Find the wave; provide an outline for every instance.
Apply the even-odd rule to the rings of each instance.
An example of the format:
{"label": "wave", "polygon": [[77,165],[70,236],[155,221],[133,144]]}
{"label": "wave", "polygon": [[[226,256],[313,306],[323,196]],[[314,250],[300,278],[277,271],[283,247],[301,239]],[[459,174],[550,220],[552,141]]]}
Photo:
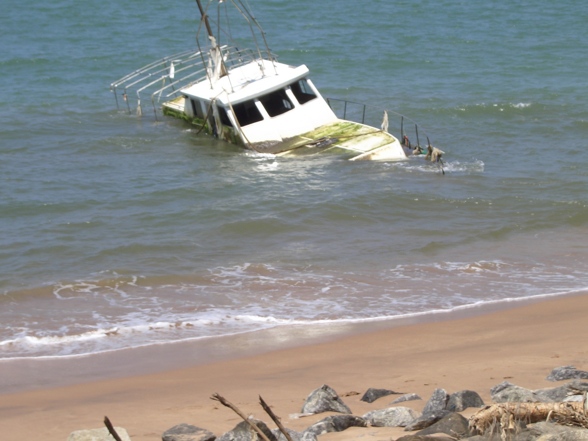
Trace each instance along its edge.
{"label": "wave", "polygon": [[[56,284],[51,288],[52,296],[13,292],[9,294],[0,315],[4,327],[0,332],[0,359],[51,357],[66,357],[183,341],[214,338],[286,326],[325,326],[420,317],[529,299],[573,293],[588,287],[588,278],[584,266],[567,264],[558,256],[557,265],[504,259],[500,260],[453,261],[432,263],[409,263],[357,273],[352,270],[336,270],[311,266],[304,267],[283,265],[251,264],[214,268],[206,274],[187,276],[138,277],[103,274],[100,279]],[[37,304],[39,312],[32,314],[31,304]],[[576,255],[566,257],[577,263]]]}
{"label": "wave", "polygon": [[[277,328],[297,327],[302,326],[309,329],[326,327],[335,329],[345,325],[357,325],[384,322],[391,326],[404,323],[424,322],[441,318],[451,319],[466,313],[483,313],[490,310],[505,309],[517,305],[555,298],[586,293],[588,287],[580,289],[560,292],[476,302],[448,308],[441,308],[402,314],[328,320],[288,320],[256,316],[235,316],[234,321],[257,325],[244,329],[236,329],[221,334],[201,336],[181,336],[143,341],[136,340],[132,343],[123,345],[114,343],[110,340],[127,335],[154,333],[172,330],[187,329],[198,324],[189,322],[181,323],[157,322],[152,324],[125,328],[100,329],[80,335],[47,337],[25,337],[0,342],[0,355],[4,352],[4,356],[0,357],[0,363],[28,359],[64,359],[84,357],[99,354],[116,352],[152,346],[167,345],[202,340],[215,340]],[[68,346],[68,351],[57,352],[53,351],[39,352],[39,347],[44,349]],[[101,345],[92,345],[91,350],[85,349],[85,343],[99,341]],[[19,353],[10,354],[11,348],[19,347]],[[25,348],[37,349],[28,354]]]}

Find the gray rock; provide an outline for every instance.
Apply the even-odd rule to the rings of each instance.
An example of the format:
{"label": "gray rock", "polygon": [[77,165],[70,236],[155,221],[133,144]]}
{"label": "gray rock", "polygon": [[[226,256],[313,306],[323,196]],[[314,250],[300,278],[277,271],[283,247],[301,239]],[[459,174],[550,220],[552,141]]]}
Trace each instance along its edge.
{"label": "gray rock", "polygon": [[191,425],[183,423],[175,426],[165,431],[162,436],[162,441],[213,441],[217,438],[213,433],[204,429]]}
{"label": "gray rock", "polygon": [[[470,437],[464,438],[463,437],[464,440],[469,441],[504,441],[501,437],[501,433],[492,433],[494,434],[476,435]],[[507,438],[507,441],[515,441],[517,440],[513,439]]]}
{"label": "gray rock", "polygon": [[395,441],[455,441],[455,438],[451,437],[438,436],[418,435],[414,434],[412,435],[406,435],[399,438]]}
{"label": "gray rock", "polygon": [[411,423],[421,415],[412,409],[405,407],[392,407],[386,409],[376,410],[366,413],[363,417],[371,426],[382,427],[404,427]]}
{"label": "gray rock", "polygon": [[305,433],[313,434],[317,436],[327,433],[344,431],[350,427],[366,427],[367,423],[365,419],[361,417],[350,415],[336,415],[327,417],[311,426],[305,430]]}
{"label": "gray rock", "polygon": [[542,422],[527,425],[528,430],[536,437],[537,441],[588,441],[588,429],[575,428],[552,423]]}
{"label": "gray rock", "polygon": [[411,423],[405,427],[405,431],[410,431],[421,430],[426,428],[432,425],[453,412],[443,409],[432,413],[430,412],[426,414],[424,412],[421,416],[417,418]]}
{"label": "gray rock", "polygon": [[460,412],[466,409],[471,407],[475,407],[479,408],[484,406],[484,402],[478,393],[474,391],[468,390],[463,390],[450,395],[445,409],[455,412]]}
{"label": "gray rock", "polygon": [[369,403],[371,403],[382,397],[394,394],[399,394],[401,393],[386,389],[381,389],[369,388],[364,394],[360,400]]}
{"label": "gray rock", "polygon": [[418,395],[414,393],[409,393],[411,394],[406,394],[394,400],[391,404],[397,404],[403,402],[417,400],[422,400],[422,398]]}
{"label": "gray rock", "polygon": [[317,441],[317,437],[314,433],[304,432],[303,431],[301,441]]}
{"label": "gray rock", "polygon": [[525,430],[514,435],[512,441],[536,441],[537,437],[530,432],[531,431],[525,429]]}
{"label": "gray rock", "polygon": [[536,441],[536,437],[526,430],[518,433],[509,433],[505,435],[505,438],[503,438],[500,432],[496,433],[491,433],[483,435],[477,435],[467,438],[463,438],[464,441],[509,441]]}
{"label": "gray rock", "polygon": [[[111,436],[106,427],[94,429],[79,430],[71,432],[66,441],[113,441],[114,438]],[[126,429],[119,427],[114,427],[115,430],[120,437],[124,441],[131,441]]]}
{"label": "gray rock", "polygon": [[458,439],[466,437],[470,434],[468,420],[458,413],[452,413],[428,427],[415,434],[418,435],[431,435],[441,433],[446,434]]}
{"label": "gray rock", "polygon": [[579,370],[572,366],[563,366],[553,369],[552,371],[546,378],[547,380],[552,381],[557,381],[573,379],[588,379],[588,372]]}
{"label": "gray rock", "polygon": [[[294,441],[317,441],[316,435],[304,432],[299,432],[286,428],[286,430],[290,437]],[[272,432],[278,441],[287,441],[287,439],[283,433],[278,429],[273,429]]]}
{"label": "gray rock", "polygon": [[548,401],[550,400],[556,402],[564,401],[568,397],[572,395],[582,396],[584,392],[588,392],[588,382],[583,382],[577,379],[565,384],[554,388],[548,388],[535,390],[534,392]]}
{"label": "gray rock", "polygon": [[350,409],[345,405],[336,392],[336,391],[327,385],[322,385],[322,386],[309,394],[302,408],[301,412],[304,414],[315,414],[330,411],[348,414],[352,413]]}
{"label": "gray rock", "polygon": [[495,395],[508,388],[515,386],[514,384],[508,381],[503,381],[503,382],[496,385],[491,388],[490,391],[491,395]]}
{"label": "gray rock", "polygon": [[[259,441],[260,439],[259,435],[251,428],[247,422],[243,421],[237,425],[232,430],[225,433],[216,440],[218,441]],[[277,441],[276,437],[263,421],[250,418],[250,421],[256,425],[267,436],[270,441]]]}
{"label": "gray rock", "polygon": [[436,412],[445,409],[449,398],[447,392],[443,389],[438,388],[434,390],[432,396],[430,397],[423,410],[423,415]]}
{"label": "gray rock", "polygon": [[516,402],[539,402],[543,401],[543,397],[542,397],[531,390],[517,386],[511,383],[505,382],[492,388],[491,391],[493,401],[497,403]]}
{"label": "gray rock", "polygon": [[588,392],[588,382],[583,382],[579,380],[575,380],[571,382],[557,387],[532,390],[520,387],[508,382],[501,383],[491,389],[492,398],[496,403],[513,402],[561,402],[571,395],[580,395],[584,392]]}

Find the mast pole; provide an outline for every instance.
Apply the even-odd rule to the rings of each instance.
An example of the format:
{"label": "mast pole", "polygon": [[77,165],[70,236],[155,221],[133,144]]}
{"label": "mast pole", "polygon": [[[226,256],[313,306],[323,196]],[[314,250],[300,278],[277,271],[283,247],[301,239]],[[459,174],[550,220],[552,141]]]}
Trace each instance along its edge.
{"label": "mast pole", "polygon": [[202,8],[201,0],[196,0],[201,17],[201,21],[204,21],[205,26],[208,34],[211,45],[211,51],[210,56],[215,69],[213,75],[207,75],[211,82],[211,88],[212,86],[212,82],[223,76],[227,75],[227,69],[223,60],[221,50],[215,37],[210,25],[207,14],[203,7]]}
{"label": "mast pole", "polygon": [[205,24],[209,37],[214,38],[214,35],[210,26],[210,24],[208,19],[208,15],[206,13],[203,8],[200,0],[196,0],[201,16],[201,17]]}

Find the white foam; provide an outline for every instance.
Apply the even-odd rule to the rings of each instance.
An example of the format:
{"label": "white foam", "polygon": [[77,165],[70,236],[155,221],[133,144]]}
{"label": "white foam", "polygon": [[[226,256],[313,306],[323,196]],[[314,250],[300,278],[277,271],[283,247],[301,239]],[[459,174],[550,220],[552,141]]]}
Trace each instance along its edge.
{"label": "white foam", "polygon": [[85,281],[55,286],[56,302],[50,305],[56,310],[44,309],[39,316],[0,331],[0,358],[58,356],[70,356],[197,339],[214,338],[276,327],[329,325],[415,318],[499,304],[560,295],[581,290],[588,286],[588,274],[581,268],[568,269],[525,262],[498,260],[492,260],[409,263],[374,270],[372,274],[317,269],[245,263],[211,269],[195,283],[184,282],[155,285],[145,280],[138,286],[136,278],[116,279],[108,284]]}

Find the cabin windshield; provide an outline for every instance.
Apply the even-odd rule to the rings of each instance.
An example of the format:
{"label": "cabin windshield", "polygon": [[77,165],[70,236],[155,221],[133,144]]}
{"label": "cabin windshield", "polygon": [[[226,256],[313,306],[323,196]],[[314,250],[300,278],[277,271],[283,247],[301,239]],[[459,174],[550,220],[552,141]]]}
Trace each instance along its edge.
{"label": "cabin windshield", "polygon": [[244,126],[258,122],[263,120],[263,117],[256,105],[254,101],[245,101],[247,102],[240,103],[233,106],[234,113],[240,126]]}
{"label": "cabin windshield", "polygon": [[285,113],[290,110],[294,108],[294,106],[287,95],[285,89],[281,89],[263,96],[258,99],[266,110],[270,117],[274,117],[281,114]]}
{"label": "cabin windshield", "polygon": [[297,82],[292,84],[291,87],[292,92],[300,104],[303,104],[317,97],[317,96],[308,83],[307,79],[302,79]]}
{"label": "cabin windshield", "polygon": [[[257,98],[270,117],[274,117],[285,113],[291,110],[295,107],[286,90],[287,89],[280,89]],[[246,126],[263,120],[263,116],[257,106],[255,100],[250,100],[233,106],[234,113],[240,126]],[[298,103],[302,105],[318,97],[306,79],[304,78],[288,86]],[[223,124],[229,123],[228,118],[225,117],[227,121],[223,120]],[[225,115],[221,115],[221,119]]]}

